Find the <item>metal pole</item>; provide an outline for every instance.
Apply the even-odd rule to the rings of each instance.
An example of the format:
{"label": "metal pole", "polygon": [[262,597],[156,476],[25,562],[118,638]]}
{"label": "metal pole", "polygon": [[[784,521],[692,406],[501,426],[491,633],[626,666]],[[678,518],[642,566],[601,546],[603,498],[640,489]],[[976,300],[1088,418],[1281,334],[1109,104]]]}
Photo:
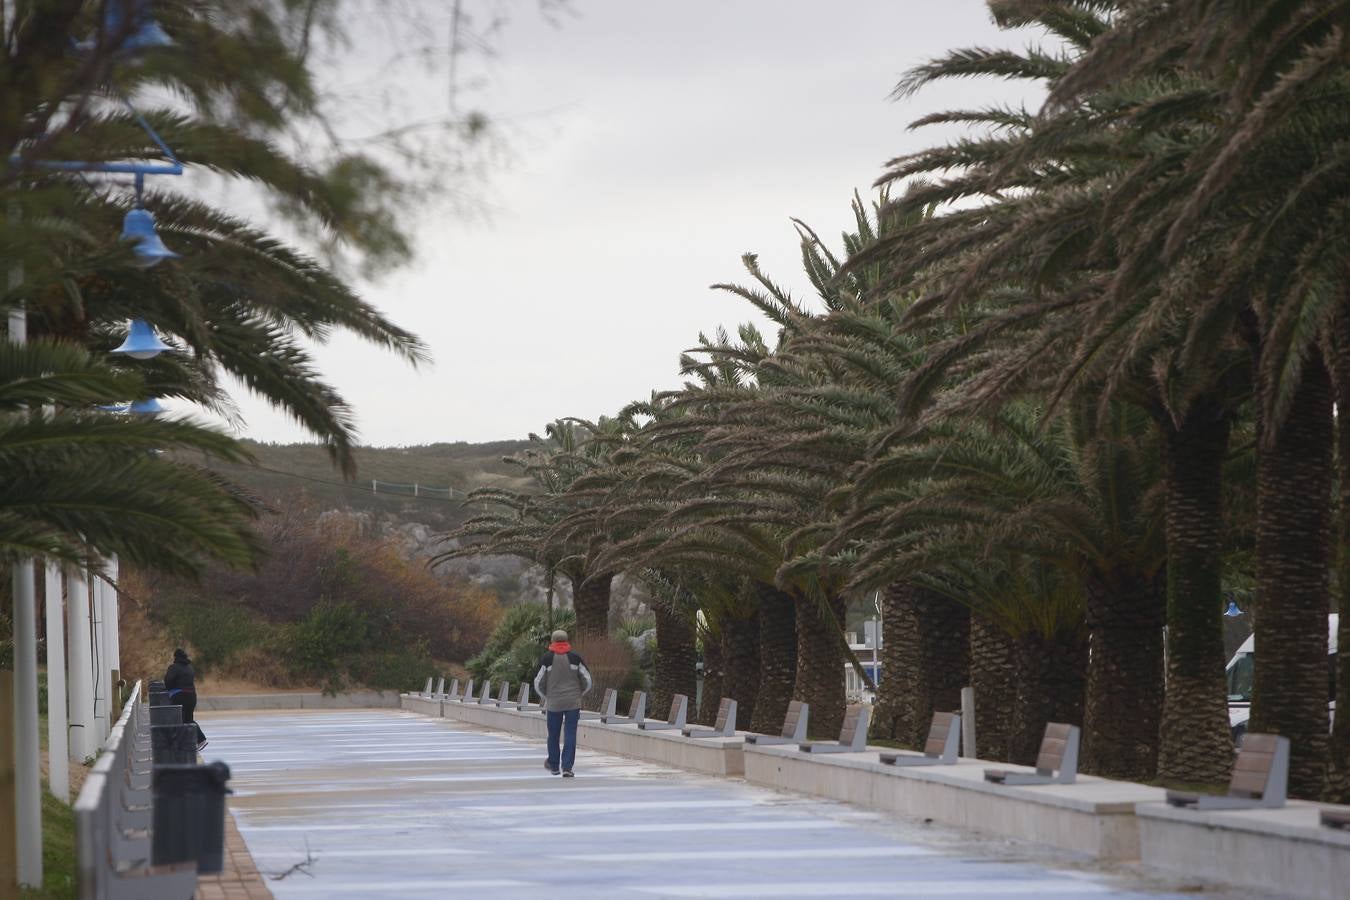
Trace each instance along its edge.
{"label": "metal pole", "polygon": [[66,658],[62,567],[48,560],[45,566],[45,600],[47,647],[47,662],[49,790],[59,800],[69,803],[69,788],[67,711]]}
{"label": "metal pole", "polygon": [[101,746],[109,733],[106,680],[106,673],[103,618],[104,592],[105,586],[101,579],[97,568],[91,568],[86,575],[89,593],[89,606],[91,662],[91,679],[93,720],[95,729],[94,746]]}
{"label": "metal pole", "polygon": [[72,760],[80,764],[95,754],[99,744],[96,736],[93,712],[89,593],[83,570],[73,566],[67,570],[69,655],[70,659],[68,682],[71,736],[69,751]]}

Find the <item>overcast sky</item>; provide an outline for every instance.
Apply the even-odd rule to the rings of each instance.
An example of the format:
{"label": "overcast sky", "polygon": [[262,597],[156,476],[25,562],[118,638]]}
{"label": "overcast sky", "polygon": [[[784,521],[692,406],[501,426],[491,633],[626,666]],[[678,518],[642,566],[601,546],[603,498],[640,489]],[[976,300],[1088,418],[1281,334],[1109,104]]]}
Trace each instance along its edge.
{"label": "overcast sky", "polygon": [[[985,82],[949,83],[897,104],[887,96],[906,68],[957,46],[1026,44],[1035,35],[1001,33],[991,24],[983,0],[651,0],[573,0],[575,13],[555,28],[525,1],[499,43],[500,57],[472,100],[507,123],[515,158],[481,190],[493,209],[487,220],[448,213],[429,218],[414,265],[364,289],[368,297],[398,323],[420,335],[433,351],[434,365],[422,372],[355,340],[339,338],[316,352],[321,369],[356,408],[362,442],[381,446],[518,438],[563,415],[596,418],[656,389],[678,386],[677,356],[704,332],[754,319],[748,303],[708,288],[713,282],[742,280],[741,254],[755,251],[767,273],[806,296],[791,217],[799,217],[833,239],[849,224],[851,192],[867,191],[887,160],[942,138],[941,130],[907,131],[907,123],[928,110],[1024,100],[1022,89]],[[310,441],[304,431],[240,390],[244,435],[264,441]],[[427,104],[445,105],[445,83],[426,81]]]}

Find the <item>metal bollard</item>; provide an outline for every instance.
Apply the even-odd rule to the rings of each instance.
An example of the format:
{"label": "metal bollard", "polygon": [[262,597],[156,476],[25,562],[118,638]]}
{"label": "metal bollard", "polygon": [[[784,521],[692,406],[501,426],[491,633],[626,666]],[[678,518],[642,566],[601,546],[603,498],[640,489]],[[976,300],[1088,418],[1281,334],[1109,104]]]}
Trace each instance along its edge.
{"label": "metal bollard", "polygon": [[152,726],[161,725],[182,725],[182,706],[176,705],[150,706],[150,721]]}
{"label": "metal bollard", "polygon": [[178,765],[156,766],[154,774],[154,806],[152,856],[154,865],[195,861],[199,874],[219,873],[223,867],[225,799],[230,772],[226,763],[217,761],[207,765]]}
{"label": "metal bollard", "polygon": [[174,764],[194,764],[197,758],[196,741],[196,729],[192,724],[175,724],[173,725],[152,725],[150,729],[153,761],[154,766]]}

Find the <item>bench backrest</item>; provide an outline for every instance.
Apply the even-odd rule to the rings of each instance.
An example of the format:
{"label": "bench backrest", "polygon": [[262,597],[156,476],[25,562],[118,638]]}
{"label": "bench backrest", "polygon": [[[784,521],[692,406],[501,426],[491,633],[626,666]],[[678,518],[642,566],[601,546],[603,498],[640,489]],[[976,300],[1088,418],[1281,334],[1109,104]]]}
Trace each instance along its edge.
{"label": "bench backrest", "polygon": [[497,702],[497,706],[504,706],[509,703],[510,691],[510,684],[508,680],[503,680],[500,686]]}
{"label": "bench backrest", "polygon": [[[736,706],[736,701],[725,697],[720,700],[717,714],[715,719],[714,730],[719,732],[723,732],[727,730],[729,716],[734,717]],[[734,718],[731,726],[734,731]]]}
{"label": "bench backrest", "polygon": [[467,702],[473,698],[474,694],[474,679],[470,678],[467,682],[463,696],[463,700]]}
{"label": "bench backrest", "polygon": [[632,697],[628,718],[635,722],[642,722],[645,717],[647,696],[645,691],[635,691]]}
{"label": "bench backrest", "polygon": [[672,699],[669,716],[667,722],[671,726],[681,729],[683,729],[686,723],[688,702],[688,695],[678,694],[674,694]]}
{"label": "bench backrest", "polygon": [[530,692],[530,686],[528,682],[522,682],[519,687],[517,705],[517,709],[524,711],[529,704]]}
{"label": "bench backrest", "polygon": [[1036,770],[1040,775],[1058,775],[1061,781],[1072,782],[1076,775],[1078,756],[1080,731],[1078,727],[1062,723],[1048,723],[1046,727],[1036,762]]}
{"label": "bench backrest", "polygon": [[459,693],[460,682],[458,678],[453,678],[448,696],[448,699],[455,699]]}
{"label": "bench backrest", "polygon": [[781,734],[782,737],[799,743],[806,739],[806,722],[808,718],[809,710],[808,704],[797,700],[792,700],[789,704],[786,713]]}
{"label": "bench backrest", "polygon": [[933,758],[945,758],[951,755],[953,763],[957,750],[961,728],[961,719],[960,714],[936,712],[933,717],[923,751],[925,756]]}
{"label": "bench backrest", "polygon": [[430,694],[432,690],[433,681],[433,677],[429,676],[426,681],[424,689],[422,692],[424,694]]}
{"label": "bench backrest", "polygon": [[600,715],[612,717],[616,715],[617,699],[617,690],[612,688],[606,688],[603,693],[600,708]]}
{"label": "bench backrest", "polygon": [[489,702],[491,695],[491,680],[485,680],[482,686],[481,693],[478,700],[478,704],[486,704]]}
{"label": "bench backrest", "polygon": [[444,693],[445,681],[444,677],[440,677],[437,683],[435,693],[436,696],[443,696]]}
{"label": "bench backrest", "polygon": [[1263,800],[1263,805],[1282,807],[1286,801],[1290,743],[1288,738],[1270,734],[1248,733],[1244,738],[1235,763],[1228,792],[1230,796]]}
{"label": "bench backrest", "polygon": [[841,728],[839,740],[840,744],[848,745],[860,751],[865,748],[865,744],[869,720],[870,706],[863,704],[851,704],[846,707],[845,716]]}

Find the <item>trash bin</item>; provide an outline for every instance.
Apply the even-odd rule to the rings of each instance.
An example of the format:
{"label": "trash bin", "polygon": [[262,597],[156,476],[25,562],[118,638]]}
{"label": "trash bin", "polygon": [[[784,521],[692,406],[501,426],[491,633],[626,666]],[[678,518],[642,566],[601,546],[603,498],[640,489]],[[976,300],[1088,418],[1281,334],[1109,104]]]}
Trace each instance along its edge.
{"label": "trash bin", "polygon": [[151,707],[163,706],[170,705],[171,701],[170,695],[165,691],[151,691],[149,694],[149,702]]}
{"label": "trash bin", "polygon": [[223,867],[225,799],[230,771],[225,763],[217,761],[206,765],[156,765],[153,776],[153,814],[152,859],[154,865],[195,861],[199,874],[219,873]]}
{"label": "trash bin", "polygon": [[151,735],[152,757],[154,765],[193,764],[197,763],[197,751],[196,730],[193,725],[173,724],[169,725],[151,725]]}
{"label": "trash bin", "polygon": [[172,705],[150,706],[151,725],[182,725],[182,706]]}
{"label": "trash bin", "polygon": [[152,693],[159,692],[168,692],[164,681],[160,680],[150,681],[148,685],[148,691]]}

